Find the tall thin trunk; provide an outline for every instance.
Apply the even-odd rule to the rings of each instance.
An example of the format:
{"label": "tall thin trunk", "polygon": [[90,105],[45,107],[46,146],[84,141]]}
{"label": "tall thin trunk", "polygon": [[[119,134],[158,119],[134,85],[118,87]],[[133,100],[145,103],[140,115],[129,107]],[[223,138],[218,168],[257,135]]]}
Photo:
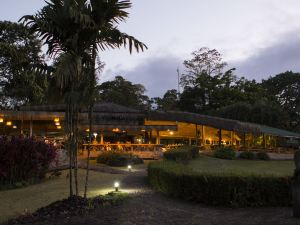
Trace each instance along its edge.
{"label": "tall thin trunk", "polygon": [[92,117],[94,101],[94,87],[95,83],[94,83],[96,78],[95,77],[95,67],[97,54],[96,56],[96,48],[97,48],[96,44],[93,45],[92,54],[92,58],[90,78],[90,87],[89,87],[91,95],[90,103],[89,108],[89,138],[88,153],[87,157],[86,174],[85,186],[84,195],[85,199],[87,196],[88,185],[89,175],[90,160],[90,156],[92,137]]}
{"label": "tall thin trunk", "polygon": [[78,186],[78,154],[78,109],[79,108],[75,107],[76,108],[74,114],[75,112],[74,118],[75,122],[74,120],[74,173],[75,191],[77,196],[79,195]]}
{"label": "tall thin trunk", "polygon": [[71,142],[72,144],[71,127],[71,119],[70,121],[71,115],[71,105],[69,101],[67,105],[66,115],[66,119],[67,123],[66,122],[67,129],[66,127],[68,138],[67,143],[69,155],[69,187],[70,197],[73,196],[73,183],[72,179],[73,175],[72,171],[73,163],[73,156]]}
{"label": "tall thin trunk", "polygon": [[84,193],[84,198],[87,198],[88,183],[89,175],[90,157],[91,148],[92,136],[92,118],[93,106],[90,106],[89,109],[89,141],[87,157],[86,174],[85,186]]}

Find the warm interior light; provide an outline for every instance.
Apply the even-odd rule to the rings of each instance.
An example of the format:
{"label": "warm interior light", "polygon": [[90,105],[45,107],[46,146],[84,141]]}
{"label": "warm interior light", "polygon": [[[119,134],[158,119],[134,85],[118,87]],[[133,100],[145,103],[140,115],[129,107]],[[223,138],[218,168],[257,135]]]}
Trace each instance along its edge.
{"label": "warm interior light", "polygon": [[96,138],[98,134],[97,133],[93,133],[94,137]]}
{"label": "warm interior light", "polygon": [[16,129],[18,127],[15,125],[14,124],[13,129]]}
{"label": "warm interior light", "polygon": [[120,131],[119,128],[115,128],[111,131],[115,132],[119,132]]}
{"label": "warm interior light", "polygon": [[7,126],[11,126],[12,124],[12,122],[11,121],[7,121],[6,124]]}
{"label": "warm interior light", "polygon": [[54,122],[59,122],[61,120],[58,118],[54,118]]}
{"label": "warm interior light", "polygon": [[60,126],[60,122],[56,122],[55,124],[56,126]]}
{"label": "warm interior light", "polygon": [[172,131],[169,132],[171,136],[172,135],[175,133]]}
{"label": "warm interior light", "polygon": [[142,128],[141,132],[145,132],[147,130],[143,129]]}
{"label": "warm interior light", "polygon": [[61,126],[57,126],[57,129],[61,129],[62,127]]}
{"label": "warm interior light", "polygon": [[4,119],[2,118],[0,118],[0,123],[3,123],[4,121]]}
{"label": "warm interior light", "polygon": [[88,132],[91,130],[89,129],[84,130],[87,132]]}
{"label": "warm interior light", "polygon": [[115,182],[114,184],[115,190],[117,193],[119,190],[119,186],[120,186],[119,182]]}

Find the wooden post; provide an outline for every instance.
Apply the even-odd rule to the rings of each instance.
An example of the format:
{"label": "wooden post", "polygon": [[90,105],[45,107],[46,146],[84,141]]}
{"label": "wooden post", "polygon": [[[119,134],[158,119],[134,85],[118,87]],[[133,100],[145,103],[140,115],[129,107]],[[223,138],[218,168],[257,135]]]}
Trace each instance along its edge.
{"label": "wooden post", "polygon": [[103,132],[101,130],[100,137],[100,144],[103,144],[104,142]]}
{"label": "wooden post", "polygon": [[219,129],[219,147],[221,147],[222,143],[222,129]]}
{"label": "wooden post", "polygon": [[160,144],[160,141],[159,130],[155,131],[157,132],[156,140],[156,144]]}
{"label": "wooden post", "polygon": [[264,133],[263,135],[263,145],[265,146],[263,146],[266,150],[266,145],[267,147],[266,142],[266,137]]}
{"label": "wooden post", "polygon": [[33,122],[31,117],[30,122],[30,137],[34,136],[33,135]]}
{"label": "wooden post", "polygon": [[195,130],[196,128],[195,133],[195,138],[196,142],[195,140],[195,145],[198,146],[198,127],[196,123],[195,126]]}
{"label": "wooden post", "polygon": [[205,135],[205,128],[203,124],[202,126],[202,145],[205,146],[206,145],[206,141],[205,138],[206,140]]}

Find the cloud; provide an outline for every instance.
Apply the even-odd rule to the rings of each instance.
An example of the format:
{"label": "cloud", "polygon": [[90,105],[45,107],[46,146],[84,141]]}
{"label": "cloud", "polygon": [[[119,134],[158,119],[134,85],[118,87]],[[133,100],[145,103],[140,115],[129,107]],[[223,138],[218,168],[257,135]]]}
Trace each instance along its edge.
{"label": "cloud", "polygon": [[283,35],[279,40],[271,46],[265,47],[267,48],[257,49],[257,53],[251,56],[243,61],[230,62],[230,65],[237,68],[237,74],[240,76],[244,76],[250,79],[254,79],[259,80],[290,70],[296,72],[300,72],[300,38],[299,31],[295,32],[296,31]]}
{"label": "cloud", "polygon": [[177,68],[181,66],[183,60],[178,57],[174,56],[163,56],[155,58],[156,57],[146,59],[145,61],[138,65],[134,68],[129,70],[115,69],[109,69],[104,73],[104,77],[112,79],[115,75],[120,75],[124,77],[128,80],[134,83],[138,83],[142,84],[146,87],[147,91],[147,95],[151,97],[163,96],[166,91],[170,89],[177,89],[178,82],[177,75]]}

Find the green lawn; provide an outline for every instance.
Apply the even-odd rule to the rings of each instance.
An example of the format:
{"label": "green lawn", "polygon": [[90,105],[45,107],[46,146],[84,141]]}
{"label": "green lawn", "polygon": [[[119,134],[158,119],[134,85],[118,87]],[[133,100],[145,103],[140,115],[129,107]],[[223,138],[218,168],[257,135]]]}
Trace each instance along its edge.
{"label": "green lawn", "polygon": [[271,174],[275,176],[292,176],[294,171],[295,166],[293,161],[284,160],[284,161],[277,160],[277,161],[273,160],[269,161],[247,160],[239,160],[241,159],[233,160],[226,160],[214,158],[212,157],[202,156],[197,159],[190,161],[188,165],[185,167],[196,172],[210,172],[225,173],[244,174],[248,173],[253,174]]}
{"label": "green lawn", "polygon": [[[37,209],[58,200],[63,199],[68,197],[68,182],[67,173],[65,170],[60,177],[48,179],[41,183],[23,188],[17,189],[12,190],[0,191],[0,223],[10,218],[20,215],[25,211],[33,212]],[[125,175],[104,173],[90,171],[89,193],[87,194],[91,197],[101,194],[105,194],[113,190],[113,185],[114,181],[123,179]],[[79,176],[80,192],[82,195],[84,188],[85,170],[79,170]]]}

